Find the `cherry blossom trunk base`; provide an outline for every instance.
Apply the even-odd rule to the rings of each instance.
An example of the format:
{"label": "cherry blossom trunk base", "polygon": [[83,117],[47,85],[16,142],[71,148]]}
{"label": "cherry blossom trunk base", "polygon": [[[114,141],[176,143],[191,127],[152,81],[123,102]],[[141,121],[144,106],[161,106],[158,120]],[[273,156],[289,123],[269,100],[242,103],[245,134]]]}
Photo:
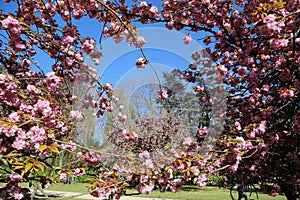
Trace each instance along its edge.
{"label": "cherry blossom trunk base", "polygon": [[287,200],[297,200],[296,196],[290,191],[286,191],[288,192],[285,192],[285,197],[286,195]]}

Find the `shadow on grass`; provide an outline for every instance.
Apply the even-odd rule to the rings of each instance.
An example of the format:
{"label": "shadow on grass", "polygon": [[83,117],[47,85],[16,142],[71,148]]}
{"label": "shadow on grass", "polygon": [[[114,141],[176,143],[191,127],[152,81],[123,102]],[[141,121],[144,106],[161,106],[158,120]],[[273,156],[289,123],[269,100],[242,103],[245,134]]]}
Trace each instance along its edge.
{"label": "shadow on grass", "polygon": [[185,185],[180,189],[183,191],[187,192],[191,192],[206,191],[213,191],[219,189],[218,187],[205,187],[201,188],[197,186],[189,185]]}
{"label": "shadow on grass", "polygon": [[190,191],[195,192],[202,190],[198,187],[194,186],[184,186],[180,189],[183,191],[188,192]]}

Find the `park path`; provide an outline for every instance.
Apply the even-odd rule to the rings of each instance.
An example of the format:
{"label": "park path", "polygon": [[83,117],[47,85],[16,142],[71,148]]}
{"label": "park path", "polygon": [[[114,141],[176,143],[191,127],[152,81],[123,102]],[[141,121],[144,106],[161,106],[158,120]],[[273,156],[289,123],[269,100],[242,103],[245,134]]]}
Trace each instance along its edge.
{"label": "park path", "polygon": [[[81,195],[82,193],[73,192],[57,191],[46,190],[46,193],[49,195],[59,195],[61,197],[70,197],[89,200],[100,200],[100,198],[97,198],[92,196],[88,194],[85,194]],[[123,196],[122,195],[121,200],[173,200],[171,199],[162,199],[148,198],[144,198],[136,196]]]}

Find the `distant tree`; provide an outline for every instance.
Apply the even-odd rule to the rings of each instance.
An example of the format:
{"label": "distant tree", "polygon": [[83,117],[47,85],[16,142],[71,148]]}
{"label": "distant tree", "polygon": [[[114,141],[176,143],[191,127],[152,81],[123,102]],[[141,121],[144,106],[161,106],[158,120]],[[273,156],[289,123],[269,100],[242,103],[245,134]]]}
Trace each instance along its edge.
{"label": "distant tree", "polygon": [[198,130],[204,127],[208,127],[210,120],[209,114],[210,115],[209,107],[202,106],[199,97],[198,93],[195,93],[194,89],[184,80],[180,79],[175,69],[172,73],[163,73],[163,87],[169,93],[169,97],[165,100],[161,100],[157,99],[158,103],[165,109],[169,112],[173,113],[182,119],[182,123],[190,132],[193,135],[201,142],[204,138],[198,134]]}

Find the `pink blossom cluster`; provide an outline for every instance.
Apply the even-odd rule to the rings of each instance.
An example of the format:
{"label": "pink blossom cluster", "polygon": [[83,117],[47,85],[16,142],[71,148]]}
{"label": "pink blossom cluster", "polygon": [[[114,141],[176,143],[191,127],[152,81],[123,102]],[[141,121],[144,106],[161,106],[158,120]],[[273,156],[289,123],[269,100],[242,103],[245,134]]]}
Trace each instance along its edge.
{"label": "pink blossom cluster", "polygon": [[[100,99],[99,106],[101,109],[106,110],[111,112],[113,111],[113,107],[112,106],[111,101],[109,101],[109,99],[102,97]],[[111,89],[108,87],[107,87],[107,89]],[[111,90],[107,90],[109,91]]]}
{"label": "pink blossom cluster", "polygon": [[122,132],[123,137],[126,141],[127,140],[134,142],[137,142],[139,137],[138,138],[138,134],[134,132],[130,132],[124,129]]}
{"label": "pink blossom cluster", "polygon": [[11,197],[10,196],[14,197],[14,199],[18,200],[26,198],[25,197],[25,196],[29,191],[30,190],[26,189],[16,186],[12,185],[9,185],[3,188],[0,188],[1,189],[0,192],[0,197],[7,198]]}
{"label": "pink blossom cluster", "polygon": [[200,128],[199,127],[198,132],[199,136],[203,137],[207,135],[208,131],[208,127],[204,126],[206,127]]}
{"label": "pink blossom cluster", "polygon": [[73,174],[76,176],[81,176],[85,174],[85,169],[83,168],[76,168],[73,170]]}
{"label": "pink blossom cluster", "polygon": [[143,58],[138,58],[136,63],[136,67],[139,68],[145,68],[146,67],[148,63],[147,59]]}
{"label": "pink blossom cluster", "polygon": [[139,158],[142,159],[149,159],[150,157],[150,153],[148,151],[144,150],[143,152],[139,153]]}
{"label": "pink blossom cluster", "polygon": [[[102,197],[107,199],[113,196],[113,198],[118,199],[120,199],[123,193],[122,188],[111,186],[113,187],[105,188],[106,189],[99,188],[92,190],[92,192],[90,194],[95,197]],[[103,185],[102,183],[101,185]]]}
{"label": "pink blossom cluster", "polygon": [[152,182],[147,183],[149,184],[141,184],[137,186],[136,187],[137,191],[141,193],[142,194],[147,194],[151,193],[154,187],[154,183]]}
{"label": "pink blossom cluster", "polygon": [[285,24],[284,25],[284,20],[279,20],[275,18],[279,17],[274,14],[268,14],[263,20],[263,24],[260,28],[260,30],[264,35],[269,36],[275,36],[279,34],[280,34],[281,31]]}
{"label": "pink blossom cluster", "polygon": [[75,111],[73,110],[71,111],[69,116],[71,120],[75,122],[79,122],[83,121],[84,117],[82,116],[82,112],[79,110]]}
{"label": "pink blossom cluster", "polygon": [[7,29],[9,32],[12,39],[19,39],[19,38],[21,34],[23,29],[18,20],[12,17],[13,16],[8,16],[8,17],[4,19],[1,21],[2,27]]}
{"label": "pink blossom cluster", "polygon": [[246,133],[247,137],[252,139],[256,137],[258,135],[259,135],[263,134],[266,130],[266,121],[262,121],[257,127],[253,128],[254,129]]}
{"label": "pink blossom cluster", "polygon": [[86,166],[96,166],[100,161],[101,163],[102,157],[99,153],[91,151],[87,151],[89,152],[78,152],[77,155],[78,160],[84,161]]}
{"label": "pink blossom cluster", "polygon": [[187,35],[183,37],[184,44],[189,44],[192,40],[192,38],[190,34],[187,34]]}
{"label": "pink blossom cluster", "polygon": [[271,47],[275,50],[280,50],[288,46],[289,40],[287,39],[274,39],[270,41],[270,43]]}
{"label": "pink blossom cluster", "polygon": [[76,143],[72,141],[67,142],[69,143],[62,143],[61,146],[63,149],[66,149],[72,152],[74,152],[75,151],[77,147],[76,148]]}
{"label": "pink blossom cluster", "polygon": [[56,73],[54,72],[50,72],[48,73],[47,73],[46,77],[42,82],[45,87],[50,91],[55,90],[59,88],[62,82],[62,79],[54,74]]}
{"label": "pink blossom cluster", "polygon": [[158,92],[158,98],[161,100],[166,100],[167,99],[172,95],[166,90],[163,89]]}
{"label": "pink blossom cluster", "polygon": [[68,173],[67,173],[63,171],[63,172],[60,173],[59,178],[61,180],[65,182],[66,182],[68,177]]}
{"label": "pink blossom cluster", "polygon": [[95,48],[95,40],[91,39],[86,39],[83,43],[81,47],[81,50],[87,54],[90,54]]}

